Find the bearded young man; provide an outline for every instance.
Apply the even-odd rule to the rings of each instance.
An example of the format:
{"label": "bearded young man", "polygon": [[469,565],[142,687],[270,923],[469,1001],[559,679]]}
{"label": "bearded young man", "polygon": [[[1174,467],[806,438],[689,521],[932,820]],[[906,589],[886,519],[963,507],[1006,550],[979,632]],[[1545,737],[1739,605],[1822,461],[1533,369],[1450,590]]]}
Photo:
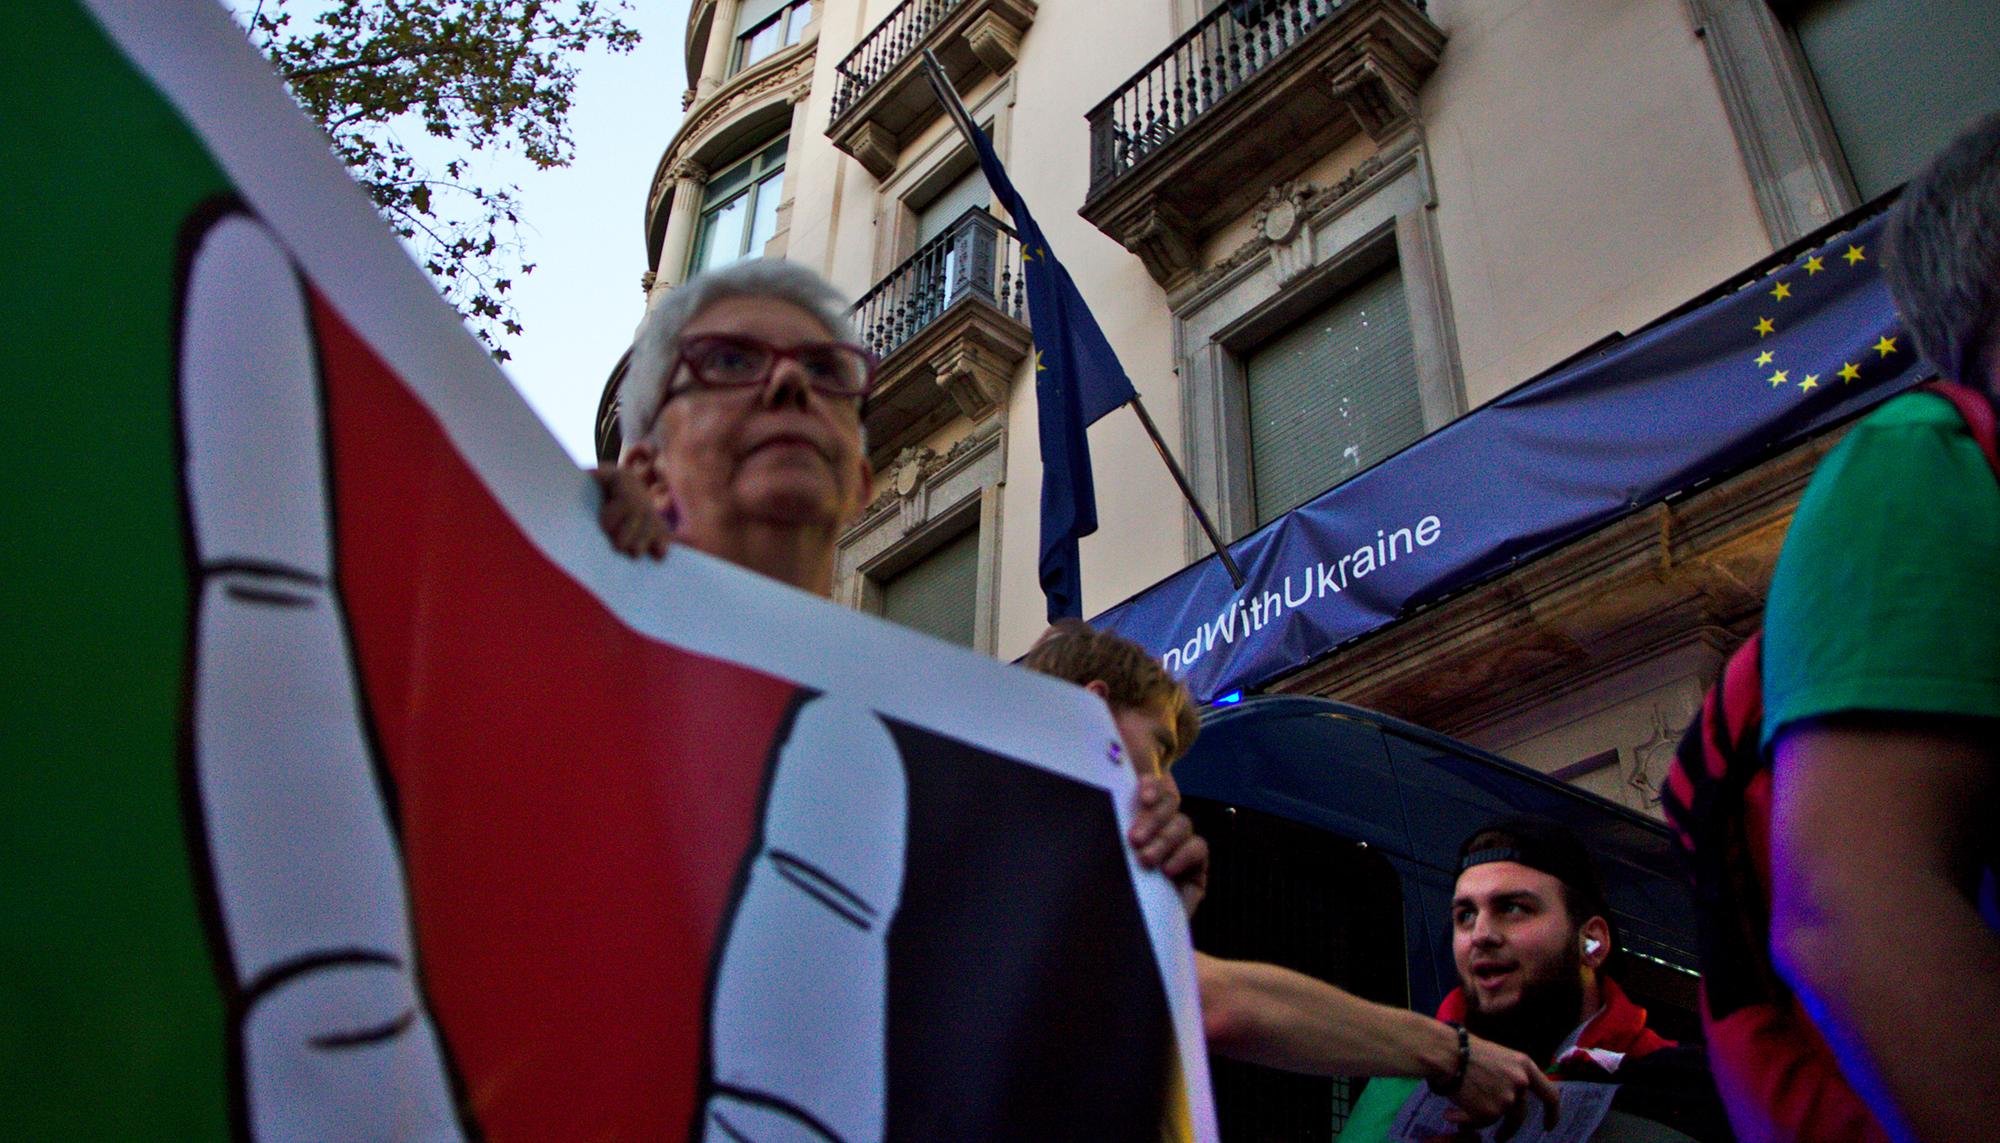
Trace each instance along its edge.
{"label": "bearded young man", "polygon": [[[1212,1052],[1256,1064],[1309,1075],[1419,1077],[1450,1083],[1450,1097],[1467,1123],[1519,1124],[1534,1094],[1545,1100],[1545,1123],[1554,1126],[1554,1088],[1526,1055],[1410,1011],[1365,1000],[1313,977],[1277,965],[1220,958],[1196,952],[1195,959],[1205,1033]],[[1160,869],[1174,879],[1191,916],[1205,890],[1208,856],[1205,844],[1192,837],[1169,768],[1192,745],[1201,725],[1188,690],[1140,645],[1072,618],[1052,624],[1021,661],[1024,667],[1084,686],[1108,704],[1129,760],[1140,777],[1141,818],[1129,838],[1143,865]]]}
{"label": "bearded young man", "polygon": [[[1632,1001],[1608,971],[1617,950],[1608,903],[1589,853],[1575,836],[1553,824],[1517,817],[1476,830],[1460,848],[1451,917],[1454,961],[1460,984],[1440,1005],[1437,1019],[1526,1054],[1558,1079],[1619,1084],[1609,1115],[1592,1139],[1665,1141],[1691,1139],[1706,1143],[1733,1139],[1700,1048],[1682,1048],[1649,1027],[1645,1009]],[[1376,1143],[1387,1138],[1403,1104],[1420,1091],[1416,1080],[1375,1080],[1363,1091],[1340,1137],[1341,1143]],[[1431,1089],[1448,1094],[1448,1081]]]}

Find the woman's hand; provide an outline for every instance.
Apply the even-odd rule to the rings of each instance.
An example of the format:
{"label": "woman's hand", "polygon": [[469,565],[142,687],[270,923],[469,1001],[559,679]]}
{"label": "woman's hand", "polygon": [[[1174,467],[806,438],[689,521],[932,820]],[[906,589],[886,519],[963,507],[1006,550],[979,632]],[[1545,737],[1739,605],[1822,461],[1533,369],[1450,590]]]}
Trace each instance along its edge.
{"label": "woman's hand", "polygon": [[651,502],[648,491],[636,473],[622,465],[599,465],[592,474],[604,495],[599,513],[600,526],[616,550],[635,558],[643,554],[658,560],[665,555],[671,541],[671,533]]}

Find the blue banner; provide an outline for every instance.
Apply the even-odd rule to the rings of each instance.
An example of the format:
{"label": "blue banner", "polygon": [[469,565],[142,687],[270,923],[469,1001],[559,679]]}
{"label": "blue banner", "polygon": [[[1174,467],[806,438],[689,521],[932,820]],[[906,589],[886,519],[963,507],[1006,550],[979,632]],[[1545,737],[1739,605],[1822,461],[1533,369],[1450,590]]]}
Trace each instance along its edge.
{"label": "blue banner", "polygon": [[1655,325],[1596,355],[1521,386],[1436,432],[1230,546],[1248,581],[1237,591],[1212,555],[1096,617],[1094,623],[1147,645],[1203,702],[1266,682],[1398,618],[1408,607],[1493,575],[1709,478],[1733,471],[1875,404],[1930,375],[1899,325],[1879,268],[1880,215],[1712,302]]}

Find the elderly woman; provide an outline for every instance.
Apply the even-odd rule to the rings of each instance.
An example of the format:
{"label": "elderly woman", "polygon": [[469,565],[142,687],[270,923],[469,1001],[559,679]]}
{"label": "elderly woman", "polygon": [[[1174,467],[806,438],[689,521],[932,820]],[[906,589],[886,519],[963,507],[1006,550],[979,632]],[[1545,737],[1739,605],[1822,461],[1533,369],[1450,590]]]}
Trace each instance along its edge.
{"label": "elderly woman", "polygon": [[875,357],[853,340],[844,297],[804,266],[758,259],[698,275],[649,310],[636,335],[622,394],[621,431],[627,444],[618,467],[598,472],[608,492],[602,521],[620,551],[662,555],[670,538],[818,595],[830,595],[837,538],[872,498],[873,478],[863,450],[860,406],[873,380]]}
{"label": "elderly woman", "polygon": [[[619,465],[598,470],[606,498],[600,521],[615,547],[630,555],[662,556],[671,542],[685,544],[817,595],[831,595],[837,539],[873,497],[873,476],[864,451],[861,409],[873,381],[875,358],[853,340],[844,297],[811,270],[781,261],[755,259],[697,275],[650,309],[637,331],[624,384],[621,427],[626,443]],[[777,763],[758,856],[729,932],[715,987],[706,1132],[710,1138],[790,1138],[802,1125],[786,1121],[787,1108],[801,1109],[845,1138],[880,1138],[886,933],[900,893],[905,792],[895,745],[874,715],[827,696],[802,708]],[[1131,841],[1145,866],[1170,868],[1196,895],[1205,876],[1205,853],[1169,784],[1147,776]],[[865,902],[866,908],[835,919],[826,910],[827,899]],[[808,858],[816,884],[801,886],[800,857]]]}

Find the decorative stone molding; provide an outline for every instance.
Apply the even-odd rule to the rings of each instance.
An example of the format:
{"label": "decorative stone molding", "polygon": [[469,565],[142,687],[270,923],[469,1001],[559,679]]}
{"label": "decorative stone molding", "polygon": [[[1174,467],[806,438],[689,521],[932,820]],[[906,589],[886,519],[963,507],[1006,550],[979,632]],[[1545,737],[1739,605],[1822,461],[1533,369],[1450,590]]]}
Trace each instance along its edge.
{"label": "decorative stone molding", "polygon": [[1729,120],[1745,162],[1764,226],[1774,246],[1785,246],[1860,205],[1860,197],[1795,36],[1785,28],[1767,0],[1684,0],[1694,31],[1704,46]]}
{"label": "decorative stone molding", "polygon": [[1329,64],[1324,70],[1334,96],[1346,105],[1363,131],[1380,146],[1413,124],[1418,118],[1416,95],[1421,78],[1398,53],[1382,48],[1373,37],[1362,37],[1355,47],[1352,59]]}
{"label": "decorative stone molding", "polygon": [[640,284],[643,292],[650,295],[657,281],[657,275],[655,271],[650,270],[642,272],[640,276]]}
{"label": "decorative stone molding", "polygon": [[1124,228],[1111,236],[1139,257],[1150,275],[1164,287],[1170,290],[1188,281],[1198,267],[1197,237],[1193,227],[1178,209],[1161,202],[1122,222]]}
{"label": "decorative stone molding", "polygon": [[1671,702],[1654,701],[1650,712],[1649,734],[1624,752],[1632,760],[1626,782],[1636,793],[1643,807],[1650,812],[1660,813],[1662,787],[1674,758],[1681,738],[1699,710],[1699,701],[1682,696]]}
{"label": "decorative stone molding", "polygon": [[1011,362],[1003,360],[988,345],[975,338],[959,338],[947,344],[934,358],[931,365],[937,384],[945,390],[960,413],[973,421],[980,421],[996,410],[1005,399],[1017,359]]}
{"label": "decorative stone molding", "polygon": [[864,120],[853,127],[847,134],[844,149],[878,180],[888,177],[895,169],[900,157],[901,144],[894,132],[872,120]]}
{"label": "decorative stone molding", "polygon": [[682,158],[675,163],[669,173],[670,180],[681,182],[689,182],[697,184],[705,184],[712,175],[707,167],[690,158]]}
{"label": "decorative stone molding", "polygon": [[[1261,256],[1277,244],[1290,242],[1302,231],[1310,230],[1313,222],[1323,213],[1343,209],[1345,200],[1383,171],[1387,164],[1383,155],[1379,153],[1365,158],[1339,180],[1327,187],[1319,187],[1310,182],[1286,183],[1268,189],[1251,237],[1194,279],[1196,291],[1204,290]],[[1274,219],[1283,219],[1274,233]]]}
{"label": "decorative stone molding", "polygon": [[691,87],[687,89],[682,93],[681,102],[681,109],[685,112],[691,107],[697,97],[697,90]]}
{"label": "decorative stone molding", "polygon": [[[877,472],[878,493],[851,530],[850,535],[869,530],[877,524],[883,514],[893,509],[900,511],[904,505],[912,501],[932,482],[955,470],[968,458],[983,453],[1002,431],[998,419],[980,423],[941,453],[927,446],[908,446],[899,451],[894,459]],[[909,523],[922,523],[920,518]]]}
{"label": "decorative stone molding", "polygon": [[1009,69],[1017,59],[1024,29],[997,11],[990,9],[978,14],[964,33],[966,43],[976,57],[994,74],[1000,74]]}
{"label": "decorative stone molding", "polygon": [[[1660,654],[1664,648],[1710,643],[1715,664],[1760,622],[1765,592],[1793,512],[1811,472],[1842,435],[1837,432],[1812,440],[1676,503],[1655,506],[1380,630],[1277,683],[1276,690],[1315,693],[1366,706],[1481,744],[1492,728],[1504,725],[1506,740],[1526,739],[1539,719],[1572,721],[1577,712],[1549,713],[1570,696]],[[1664,710],[1660,739],[1673,738],[1680,711]],[[1646,780],[1656,783],[1662,768],[1647,755]]]}

